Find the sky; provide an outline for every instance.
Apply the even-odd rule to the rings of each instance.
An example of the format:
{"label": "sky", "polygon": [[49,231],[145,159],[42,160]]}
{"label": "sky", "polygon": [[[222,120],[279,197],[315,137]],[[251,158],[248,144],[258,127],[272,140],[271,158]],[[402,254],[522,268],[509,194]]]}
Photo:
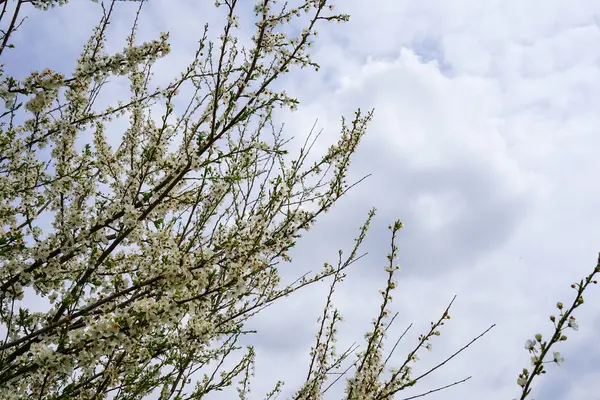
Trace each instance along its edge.
{"label": "sky", "polygon": [[[315,153],[323,152],[339,135],[341,115],[349,117],[356,108],[376,111],[352,164],[350,179],[371,176],[352,190],[301,239],[281,273],[288,281],[337,258],[338,249],[349,250],[371,207],[378,210],[362,250],[368,254],[349,269],[347,279],[336,289],[335,302],[345,320],[339,327],[339,350],[355,342],[363,346],[363,336],[379,309],[379,289],[385,288],[385,266],[391,238],[386,226],[399,218],[405,225],[398,237],[400,272],[391,310],[399,313],[387,339],[387,351],[409,324],[413,324],[390,361],[396,366],[455,296],[450,319],[432,343],[433,351],[420,353],[421,360],[414,365],[415,376],[447,357],[493,324],[497,324],[488,334],[398,399],[425,392],[472,375],[469,381],[426,397],[432,400],[511,399],[520,393],[516,380],[521,369],[530,365],[524,342],[538,332],[548,336],[554,330],[548,318],[558,301],[570,303],[575,293],[569,286],[593,270],[600,247],[600,190],[597,184],[600,136],[600,2],[592,0],[561,1],[557,0],[338,0],[337,10],[351,15],[350,23],[322,25],[312,51],[321,71],[294,70],[277,84],[301,102],[296,112],[280,111],[275,120],[285,123],[285,134],[297,138],[291,147],[300,146],[313,124],[324,131]],[[249,323],[258,333],[246,341],[255,346],[258,357],[252,395],[259,400],[280,379],[285,381],[284,395],[292,393],[303,382],[329,281],[281,300]],[[69,72],[99,16],[99,6],[89,1],[73,0],[66,6],[46,12],[31,12],[14,40],[19,52],[8,56],[7,70],[17,75],[46,67]],[[600,290],[592,286],[576,314],[580,331],[567,333],[569,340],[555,347],[566,357],[562,366],[547,365],[548,375],[535,379],[532,399],[594,400],[600,373]],[[219,30],[223,19],[210,0],[149,0],[142,15],[140,40],[157,39],[159,31],[170,31],[172,53],[157,65],[156,82],[168,82],[191,58],[205,22]],[[121,1],[110,31],[109,50],[121,49],[137,5]],[[127,86],[114,86],[102,102],[127,91]],[[326,398],[340,398],[345,385],[340,381]],[[253,32],[246,30],[241,35],[246,40]]]}

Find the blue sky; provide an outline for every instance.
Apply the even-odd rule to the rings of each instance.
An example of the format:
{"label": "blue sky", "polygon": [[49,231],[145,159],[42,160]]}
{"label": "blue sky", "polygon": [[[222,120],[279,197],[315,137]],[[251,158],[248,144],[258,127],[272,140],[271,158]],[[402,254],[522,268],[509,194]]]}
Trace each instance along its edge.
{"label": "blue sky", "polygon": [[[428,399],[510,399],[518,395],[517,375],[530,361],[523,344],[537,332],[550,335],[552,326],[548,318],[557,300],[570,301],[574,292],[568,286],[592,270],[600,247],[600,190],[597,184],[600,142],[600,2],[590,0],[568,2],[556,0],[370,0],[337,0],[338,11],[352,15],[350,23],[321,26],[313,55],[322,71],[294,70],[278,84],[301,101],[298,111],[277,114],[277,121],[286,123],[285,134],[297,138],[290,147],[300,147],[314,122],[324,132],[314,157],[338,137],[341,115],[349,116],[358,107],[375,110],[375,116],[354,160],[350,178],[373,175],[354,189],[304,237],[293,254],[294,261],[281,271],[290,280],[309,270],[317,270],[324,261],[335,262],[338,249],[349,249],[371,206],[379,209],[363,249],[370,254],[352,267],[334,299],[346,321],[340,326],[339,349],[361,339],[379,308],[379,289],[385,286],[384,264],[389,245],[388,224],[399,218],[406,224],[398,239],[401,271],[392,309],[400,313],[388,337],[388,350],[409,323],[415,323],[396,351],[398,363],[432,320],[436,320],[454,294],[458,294],[449,323],[414,368],[416,374],[444,358],[495,322],[496,328],[456,359],[406,393],[412,395],[473,375],[469,382],[432,395]],[[327,284],[298,293],[267,310],[251,323],[260,332],[250,340],[258,352],[253,394],[259,399],[280,379],[287,381],[284,392],[295,390],[305,377],[309,351],[317,327],[316,320],[325,302]],[[32,11],[14,40],[19,51],[5,60],[8,72],[22,76],[34,68],[70,69],[99,15],[99,6],[89,1],[73,0],[67,6],[43,13]],[[600,332],[600,290],[592,286],[583,307],[576,313],[581,329],[557,348],[567,359],[562,367],[548,365],[549,375],[538,379],[532,398],[584,400],[598,398],[595,389],[600,373],[600,349],[594,345]],[[157,39],[159,31],[171,31],[172,54],[158,63],[155,82],[166,83],[190,61],[205,23],[211,24],[214,36],[222,24],[210,0],[149,0],[142,17],[140,40]],[[121,2],[111,27],[109,49],[116,51],[122,47],[137,5]],[[103,102],[126,92],[127,86],[114,85]],[[339,385],[330,398],[338,398],[344,385]]]}

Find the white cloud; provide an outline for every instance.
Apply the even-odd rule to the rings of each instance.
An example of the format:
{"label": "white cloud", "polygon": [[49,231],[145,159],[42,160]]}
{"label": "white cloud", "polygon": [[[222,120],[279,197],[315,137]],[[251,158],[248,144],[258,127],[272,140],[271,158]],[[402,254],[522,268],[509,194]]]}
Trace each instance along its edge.
{"label": "white cloud", "polygon": [[[597,172],[599,83],[597,5],[591,3],[566,9],[559,3],[521,2],[452,3],[440,2],[373,2],[371,7],[352,1],[344,3],[354,20],[338,32],[328,31],[316,54],[327,78],[337,81],[334,90],[314,91],[319,84],[330,87],[326,81],[296,86],[308,104],[293,121],[302,120],[324,109],[328,117],[319,121],[334,136],[337,116],[358,106],[376,108],[375,117],[355,165],[356,176],[372,172],[374,177],[360,186],[333,215],[332,228],[322,228],[324,238],[349,226],[353,208],[372,204],[383,210],[371,233],[387,244],[383,226],[398,216],[407,223],[399,244],[404,266],[397,309],[414,308],[405,315],[409,321],[433,318],[444,297],[432,293],[459,294],[457,309],[463,310],[449,325],[463,325],[449,340],[455,344],[468,337],[467,328],[498,322],[495,333],[482,340],[486,351],[471,350],[444,373],[477,371],[476,380],[443,394],[438,398],[506,398],[517,393],[516,376],[529,359],[521,345],[537,331],[550,332],[549,318],[554,302],[574,296],[568,285],[591,270],[596,260],[598,230],[598,189],[594,183]],[[373,292],[383,278],[360,270],[355,286],[348,282],[349,303],[358,290]],[[352,304],[346,309],[351,315],[347,333],[367,328],[368,315],[357,316]],[[598,315],[588,303],[580,312],[580,320],[588,319],[590,333],[597,325]],[[377,265],[387,246],[370,242],[370,260]],[[574,360],[565,352],[569,367],[591,355],[579,353]],[[585,340],[582,331],[569,335],[574,344]],[[446,201],[445,220],[439,216],[439,204]],[[579,386],[576,376],[564,385]],[[549,382],[539,379],[539,391]],[[439,353],[449,352],[446,341]]]}

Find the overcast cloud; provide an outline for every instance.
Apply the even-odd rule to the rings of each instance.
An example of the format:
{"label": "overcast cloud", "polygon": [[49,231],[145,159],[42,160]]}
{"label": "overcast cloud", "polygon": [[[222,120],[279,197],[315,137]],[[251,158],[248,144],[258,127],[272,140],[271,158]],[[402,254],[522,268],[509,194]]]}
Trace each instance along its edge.
{"label": "overcast cloud", "polygon": [[[600,2],[593,0],[562,1],[556,0],[339,0],[337,10],[351,14],[350,23],[323,26],[314,47],[315,60],[323,67],[319,73],[295,70],[279,84],[302,102],[296,113],[282,112],[276,120],[286,123],[286,135],[297,137],[294,146],[300,146],[315,121],[324,134],[318,153],[338,136],[341,114],[350,117],[355,108],[375,109],[374,119],[353,163],[351,179],[373,174],[353,190],[302,239],[282,273],[288,280],[320,267],[324,261],[335,262],[338,249],[349,249],[371,206],[379,209],[362,251],[370,253],[350,269],[347,280],[337,290],[335,300],[346,321],[340,326],[339,350],[362,339],[380,305],[377,290],[385,287],[385,259],[391,241],[387,225],[399,217],[405,224],[398,241],[402,269],[391,309],[400,313],[389,334],[387,351],[410,323],[415,323],[400,345],[390,365],[398,365],[432,321],[437,319],[455,293],[458,297],[440,337],[434,339],[432,353],[424,353],[414,368],[416,374],[439,362],[494,323],[498,326],[455,359],[422,381],[405,396],[418,394],[472,375],[471,381],[429,396],[431,400],[511,399],[519,393],[516,376],[530,361],[523,344],[537,332],[550,335],[552,326],[548,318],[558,300],[570,302],[575,292],[568,286],[593,270],[600,247],[600,191],[598,184],[600,141]],[[284,394],[296,390],[305,377],[310,349],[325,300],[326,284],[298,293],[267,310],[250,324],[260,332],[247,341],[257,346],[257,365],[253,393],[258,400],[281,379],[286,382]],[[18,50],[6,64],[8,72],[22,77],[34,69],[49,67],[68,72],[99,16],[99,6],[88,1],[73,0],[66,6],[46,13],[32,12],[15,39]],[[592,286],[583,307],[576,312],[581,327],[557,348],[567,359],[561,367],[548,365],[549,374],[536,380],[533,399],[597,400],[600,374],[600,290]],[[187,0],[150,0],[143,15],[140,40],[156,38],[160,30],[171,31],[172,54],[158,64],[156,83],[166,83],[189,62],[206,21],[220,31],[219,12],[213,10],[213,1]],[[121,48],[137,5],[122,2],[111,28],[115,51]],[[345,386],[340,381],[329,398],[339,398]],[[115,86],[113,96],[128,88]]]}

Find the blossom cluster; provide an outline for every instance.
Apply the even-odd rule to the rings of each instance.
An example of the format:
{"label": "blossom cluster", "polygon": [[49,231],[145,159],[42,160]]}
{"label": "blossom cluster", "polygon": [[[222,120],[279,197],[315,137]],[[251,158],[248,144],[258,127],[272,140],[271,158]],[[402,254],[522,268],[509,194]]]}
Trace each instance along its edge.
{"label": "blossom cluster", "polygon": [[578,283],[573,283],[571,286],[577,293],[571,306],[567,310],[562,302],[557,302],[556,307],[559,312],[558,318],[554,315],[550,315],[549,319],[554,324],[554,332],[550,340],[544,340],[542,333],[537,333],[533,339],[528,339],[525,344],[525,348],[531,355],[530,359],[532,367],[531,373],[528,368],[523,368],[517,379],[517,383],[522,389],[520,400],[524,400],[531,392],[531,383],[535,377],[547,372],[544,366],[547,363],[555,363],[559,366],[565,359],[559,351],[552,351],[551,360],[546,361],[546,356],[549,355],[552,348],[558,342],[566,341],[568,338],[564,333],[568,328],[575,331],[579,330],[579,324],[574,315],[572,315],[573,311],[584,303],[583,293],[590,284],[597,284],[597,280],[593,278],[600,272],[600,256],[599,256],[597,265],[592,273]]}
{"label": "blossom cluster", "polygon": [[[276,263],[291,260],[288,253],[298,238],[352,186],[344,180],[352,156],[373,114],[356,114],[350,125],[343,124],[341,138],[315,165],[305,165],[306,149],[290,162],[281,137],[268,131],[276,105],[294,108],[298,102],[284,91],[272,91],[273,82],[294,66],[314,65],[307,52],[316,23],[345,19],[341,16],[323,14],[331,9],[327,1],[305,1],[298,8],[274,10],[275,1],[260,1],[256,38],[252,49],[239,49],[235,35],[238,24],[236,2],[223,2],[229,13],[217,44],[202,36],[195,59],[166,87],[150,88],[154,62],[170,53],[167,33],[157,39],[136,45],[137,17],[123,50],[114,54],[106,51],[107,30],[114,14],[119,11],[118,1],[103,7],[99,21],[70,74],[46,69],[19,80],[1,74],[0,93],[7,110],[0,122],[0,323],[8,335],[0,344],[0,398],[62,398],[139,398],[158,391],[165,399],[184,392],[197,397],[231,384],[231,376],[250,371],[254,356],[251,348],[233,369],[215,374],[205,367],[211,362],[234,357],[245,320],[275,300],[336,273],[330,267],[281,289]],[[94,102],[112,75],[129,78],[131,96],[100,110]],[[308,18],[308,27],[293,38],[278,31],[300,15]],[[33,312],[21,301],[32,293],[48,305],[44,312]],[[39,1],[33,4],[44,10],[67,2]],[[199,91],[190,102],[180,99],[191,88]],[[199,369],[205,374],[193,384],[190,377]],[[116,131],[114,122],[129,123],[125,131]],[[216,70],[213,59],[223,60]]]}

